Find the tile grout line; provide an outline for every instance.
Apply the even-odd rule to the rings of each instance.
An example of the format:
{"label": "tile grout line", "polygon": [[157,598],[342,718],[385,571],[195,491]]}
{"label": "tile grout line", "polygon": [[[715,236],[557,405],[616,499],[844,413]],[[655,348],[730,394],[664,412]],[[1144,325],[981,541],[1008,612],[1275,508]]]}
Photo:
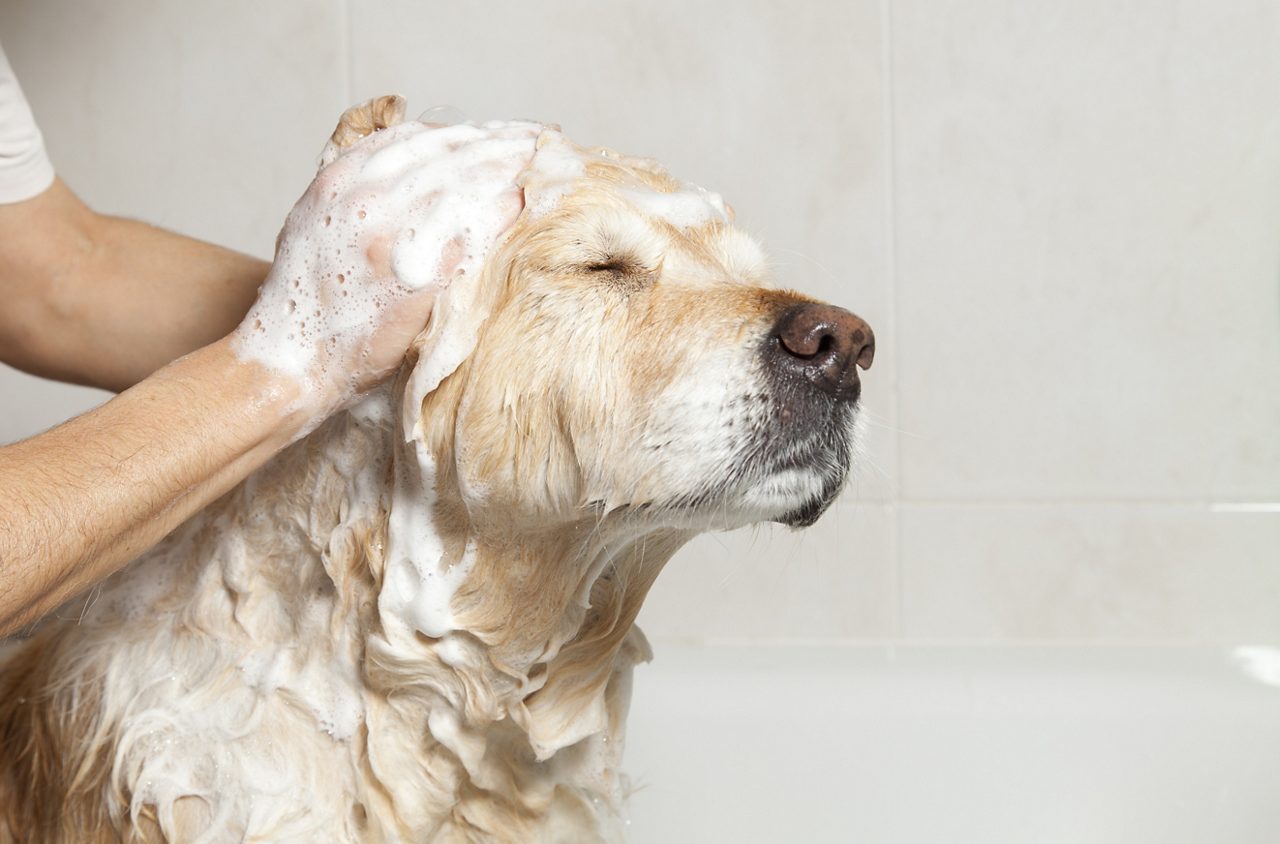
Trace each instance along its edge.
{"label": "tile grout line", "polygon": [[1226,639],[1188,636],[1178,637],[1067,636],[1059,638],[1033,637],[931,636],[892,638],[837,636],[752,637],[748,636],[668,636],[657,634],[649,639],[657,650],[665,646],[707,648],[773,648],[894,650],[899,648],[911,650],[934,649],[950,650],[973,649],[993,650],[1134,649],[1173,650],[1191,648],[1233,651],[1242,647],[1275,648],[1275,644],[1255,636]]}
{"label": "tile grout line", "polygon": [[1199,509],[1216,513],[1280,513],[1280,501],[1258,498],[1175,497],[1161,498],[1149,496],[1092,496],[1069,495],[1054,497],[902,497],[892,502],[902,507],[935,508],[994,508],[1011,509],[1082,508],[1094,507],[1148,509],[1160,508]]}
{"label": "tile grout line", "polygon": [[[897,275],[896,187],[893,76],[892,0],[880,0],[881,36],[882,141],[884,146],[885,192],[884,204],[886,249],[886,273],[890,286],[888,310],[891,356],[895,359],[894,370],[898,372],[898,329],[899,301]],[[901,509],[898,505],[902,492],[902,434],[900,430],[900,413],[899,378],[895,377],[893,396],[895,429],[893,438],[895,479],[892,499],[893,511],[892,555],[894,562],[894,613],[893,628],[896,636],[901,637],[905,631]]]}

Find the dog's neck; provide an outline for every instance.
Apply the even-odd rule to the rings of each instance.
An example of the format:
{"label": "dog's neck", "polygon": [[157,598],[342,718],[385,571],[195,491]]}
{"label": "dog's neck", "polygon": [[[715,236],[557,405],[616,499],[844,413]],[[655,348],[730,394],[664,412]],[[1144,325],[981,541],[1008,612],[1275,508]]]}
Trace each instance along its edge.
{"label": "dog's neck", "polygon": [[173,592],[157,601],[175,627],[221,639],[225,660],[253,690],[311,708],[316,730],[332,736],[332,753],[352,770],[347,779],[363,805],[356,822],[379,826],[387,837],[419,840],[430,834],[481,833],[523,841],[550,836],[616,838],[625,784],[618,772],[632,665],[649,657],[648,645],[633,622],[651,583],[687,533],[637,529],[623,517],[580,516],[537,527],[478,526],[469,519],[454,474],[424,465],[420,442],[407,441],[395,423],[386,390],[350,413],[341,414],[286,452],[176,534],[135,568],[143,580],[165,566],[184,565],[198,587],[183,596]]}

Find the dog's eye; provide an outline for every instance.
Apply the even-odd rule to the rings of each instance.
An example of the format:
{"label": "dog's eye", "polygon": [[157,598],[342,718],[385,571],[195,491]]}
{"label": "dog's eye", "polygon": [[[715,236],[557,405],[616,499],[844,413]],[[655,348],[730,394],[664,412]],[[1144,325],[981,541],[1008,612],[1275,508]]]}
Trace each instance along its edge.
{"label": "dog's eye", "polygon": [[633,264],[621,258],[612,258],[586,265],[585,269],[589,272],[596,273],[607,273],[615,275],[628,275],[635,274],[638,268]]}
{"label": "dog's eye", "polygon": [[629,292],[642,289],[653,284],[657,277],[658,271],[643,265],[628,256],[606,256],[581,266],[584,271],[599,278],[612,287],[623,289]]}

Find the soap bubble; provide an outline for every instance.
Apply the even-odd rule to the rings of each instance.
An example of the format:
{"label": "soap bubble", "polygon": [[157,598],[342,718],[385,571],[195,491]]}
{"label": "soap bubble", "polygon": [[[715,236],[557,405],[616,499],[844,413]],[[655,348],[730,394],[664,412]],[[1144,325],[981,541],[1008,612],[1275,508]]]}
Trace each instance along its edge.
{"label": "soap bubble", "polygon": [[468,116],[459,108],[449,105],[439,105],[426,110],[419,116],[418,121],[424,123],[443,126],[451,126],[470,122]]}

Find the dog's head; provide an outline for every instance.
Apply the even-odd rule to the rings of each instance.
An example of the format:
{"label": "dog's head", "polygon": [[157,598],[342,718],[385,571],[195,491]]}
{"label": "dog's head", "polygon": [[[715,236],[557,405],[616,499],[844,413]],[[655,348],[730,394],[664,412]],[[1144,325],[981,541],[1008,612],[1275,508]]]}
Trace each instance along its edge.
{"label": "dog's head", "polygon": [[[859,369],[870,366],[875,344],[868,324],[847,311],[769,285],[767,263],[757,243],[733,227],[732,214],[719,197],[676,180],[653,162],[575,146],[555,130],[544,130],[521,181],[526,208],[486,257],[480,274],[453,281],[439,294],[429,323],[392,388],[402,413],[386,510],[369,534],[364,553],[378,595],[365,649],[364,678],[372,687],[437,705],[441,699],[470,726],[464,731],[442,720],[430,729],[477,779],[488,781],[485,724],[506,723],[523,730],[539,761],[589,736],[607,737],[621,727],[630,667],[648,651],[633,623],[650,585],[677,548],[698,531],[772,520],[793,526],[811,525],[832,502],[850,472],[859,420]],[[382,98],[348,112],[333,139],[349,124],[358,138],[398,120],[403,108],[397,98]]]}
{"label": "dog's head", "polygon": [[422,390],[410,390],[410,403],[438,459],[452,464],[471,522],[556,524],[590,514],[625,513],[650,525],[698,529],[735,527],[762,520],[808,526],[830,505],[846,479],[855,449],[861,369],[871,364],[875,343],[867,323],[847,311],[769,285],[767,261],[757,243],[732,225],[732,213],[718,196],[676,180],[651,161],[580,148],[548,129],[523,180],[526,209],[470,288],[443,295],[421,353],[430,369],[435,356],[469,354],[439,385],[439,371]]}

